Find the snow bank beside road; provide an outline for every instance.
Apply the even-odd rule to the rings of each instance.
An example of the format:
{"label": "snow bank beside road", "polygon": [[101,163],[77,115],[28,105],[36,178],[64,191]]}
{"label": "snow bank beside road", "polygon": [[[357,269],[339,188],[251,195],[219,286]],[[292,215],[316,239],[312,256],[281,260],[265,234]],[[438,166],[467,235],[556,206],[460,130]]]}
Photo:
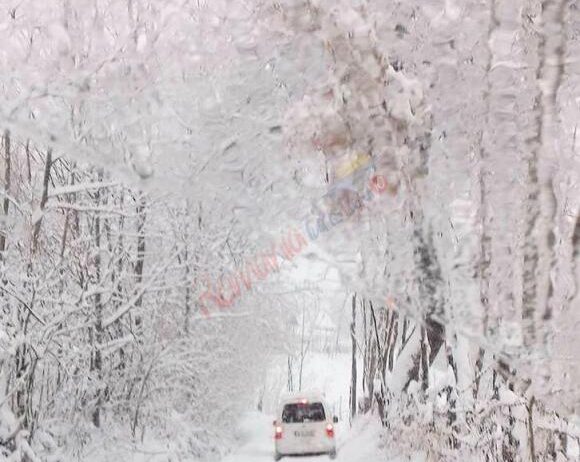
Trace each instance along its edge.
{"label": "snow bank beside road", "polygon": [[381,447],[381,433],[383,430],[376,416],[365,416],[355,421],[354,426],[350,429],[344,429],[344,434],[339,440],[337,461],[352,462],[385,462],[386,458],[384,448]]}

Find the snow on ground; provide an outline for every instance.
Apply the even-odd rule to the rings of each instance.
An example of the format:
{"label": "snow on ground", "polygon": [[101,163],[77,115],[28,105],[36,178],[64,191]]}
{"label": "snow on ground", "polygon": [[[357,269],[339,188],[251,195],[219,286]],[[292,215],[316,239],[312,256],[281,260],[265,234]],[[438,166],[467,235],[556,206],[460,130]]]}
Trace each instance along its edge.
{"label": "snow on ground", "polygon": [[[361,418],[350,430],[348,423],[342,422],[337,425],[337,443],[338,453],[337,462],[385,462],[385,451],[379,447],[381,427],[377,420],[372,418]],[[259,413],[248,413],[240,423],[239,434],[242,445],[239,449],[225,458],[222,462],[270,462],[274,460],[273,416],[269,416]],[[287,458],[281,460],[301,462],[322,462],[330,460],[328,456]]]}

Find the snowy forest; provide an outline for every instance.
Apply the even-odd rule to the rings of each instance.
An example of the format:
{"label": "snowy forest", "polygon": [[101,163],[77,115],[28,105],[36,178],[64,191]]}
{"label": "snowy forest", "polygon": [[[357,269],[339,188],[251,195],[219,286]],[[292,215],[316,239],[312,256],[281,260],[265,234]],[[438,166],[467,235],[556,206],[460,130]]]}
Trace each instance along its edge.
{"label": "snowy forest", "polygon": [[339,462],[456,461],[580,461],[580,138],[580,0],[0,0],[0,462],[187,462],[200,461],[259,462],[273,460],[273,416],[282,393],[322,388],[338,420]]}

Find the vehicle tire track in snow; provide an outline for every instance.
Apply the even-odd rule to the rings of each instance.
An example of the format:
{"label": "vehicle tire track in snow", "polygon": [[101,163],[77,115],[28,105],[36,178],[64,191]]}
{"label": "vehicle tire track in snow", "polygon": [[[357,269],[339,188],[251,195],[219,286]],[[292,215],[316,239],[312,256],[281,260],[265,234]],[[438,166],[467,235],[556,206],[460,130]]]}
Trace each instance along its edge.
{"label": "vehicle tire track in snow", "polygon": [[[372,418],[358,424],[351,430],[344,423],[337,425],[337,437],[338,455],[335,462],[385,462],[385,453],[379,449],[381,425]],[[243,442],[241,447],[223,459],[222,462],[274,462],[273,418],[259,413],[250,413],[242,421],[240,427],[240,437]],[[324,455],[315,457],[285,457],[281,461],[308,462],[325,462],[330,460],[329,456]]]}

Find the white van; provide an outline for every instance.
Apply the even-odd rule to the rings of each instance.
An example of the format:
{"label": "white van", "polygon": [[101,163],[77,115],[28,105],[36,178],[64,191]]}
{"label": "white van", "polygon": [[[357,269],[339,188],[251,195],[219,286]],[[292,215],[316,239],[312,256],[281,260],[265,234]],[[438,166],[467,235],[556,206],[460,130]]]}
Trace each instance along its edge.
{"label": "white van", "polygon": [[332,417],[322,395],[317,393],[298,393],[283,398],[280,403],[277,418],[274,422],[275,430],[275,461],[280,460],[283,456],[306,455],[319,455],[328,454],[332,460],[336,457],[335,425],[338,421],[337,417]]}

